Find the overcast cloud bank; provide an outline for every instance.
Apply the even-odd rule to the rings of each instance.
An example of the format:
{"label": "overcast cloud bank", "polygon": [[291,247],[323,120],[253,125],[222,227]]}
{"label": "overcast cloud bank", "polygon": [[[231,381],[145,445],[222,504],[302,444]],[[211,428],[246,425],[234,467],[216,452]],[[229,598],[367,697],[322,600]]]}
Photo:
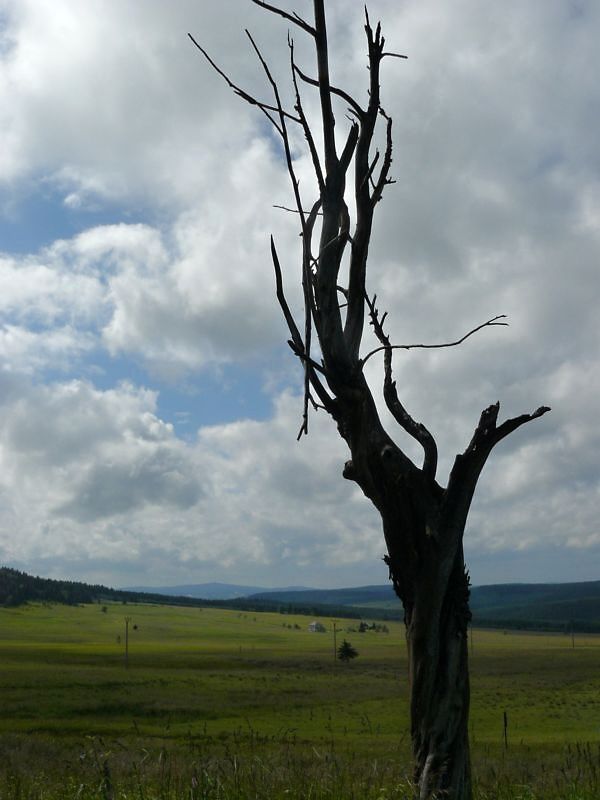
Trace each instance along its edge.
{"label": "overcast cloud bank", "polygon": [[[324,414],[313,415],[311,435],[297,445],[299,367],[285,348],[286,330],[275,305],[268,236],[275,233],[293,306],[299,306],[297,221],[272,204],[290,205],[290,192],[277,144],[261,118],[231,94],[185,37],[189,29],[252,92],[267,97],[267,88],[244,39],[243,26],[253,29],[284,80],[286,24],[242,0],[211,2],[57,2],[47,7],[29,0],[0,2],[0,233],[27,224],[31,242],[26,251],[0,246],[0,562],[35,572],[119,584],[184,583],[214,580],[271,585],[290,583],[337,586],[384,581],[383,542],[376,514],[354,485],[343,481],[344,446]],[[436,434],[441,452],[440,480],[469,440],[482,408],[500,399],[504,417],[550,405],[553,413],[521,430],[495,451],[483,474],[466,539],[473,581],[598,579],[600,474],[598,467],[600,182],[599,5],[559,0],[502,3],[374,0],[370,16],[381,19],[390,48],[408,54],[408,61],[387,60],[383,74],[383,99],[395,125],[394,184],[380,205],[371,251],[370,289],[389,313],[389,333],[396,343],[448,341],[495,314],[507,313],[511,327],[485,330],[456,350],[402,353],[395,357],[398,386],[406,406]],[[366,78],[361,12],[337,0],[329,3],[334,80],[364,98]],[[199,395],[240,368],[262,385],[263,400],[240,378],[249,399],[244,417],[222,414],[217,425],[207,425],[197,411]],[[310,165],[298,149],[302,187],[309,197]],[[368,364],[374,388],[381,382],[381,365],[375,357]]]}

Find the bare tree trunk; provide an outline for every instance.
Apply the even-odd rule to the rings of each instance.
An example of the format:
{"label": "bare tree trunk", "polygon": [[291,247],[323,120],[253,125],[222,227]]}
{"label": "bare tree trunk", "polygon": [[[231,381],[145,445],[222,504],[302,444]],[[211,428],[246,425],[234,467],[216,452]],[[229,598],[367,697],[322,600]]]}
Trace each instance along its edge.
{"label": "bare tree trunk", "polygon": [[447,797],[456,800],[471,800],[471,768],[468,736],[469,684],[467,627],[470,616],[468,604],[468,577],[459,558],[440,608],[427,597],[417,596],[415,606],[407,621],[411,731],[415,781],[419,789],[419,800]]}
{"label": "bare tree trunk", "polygon": [[[468,649],[469,601],[469,577],[465,567],[462,542],[466,519],[475,483],[486,456],[482,433],[474,450],[478,463],[470,464],[469,449],[457,461],[449,487],[445,489],[417,469],[391,443],[382,427],[369,394],[360,391],[359,385],[354,388],[362,399],[352,407],[340,403],[342,421],[339,427],[350,447],[353,457],[345,466],[344,476],[357,482],[381,513],[388,554],[386,558],[394,588],[404,607],[408,650],[411,736],[414,761],[414,778],[420,800],[447,798],[454,800],[471,800],[471,771],[468,735],[469,698]],[[486,437],[493,437],[494,426],[485,414]]]}
{"label": "bare tree trunk", "polygon": [[468,735],[469,704],[468,627],[471,616],[469,605],[469,577],[465,568],[462,541],[463,530],[455,527],[456,506],[447,502],[447,491],[440,488],[433,497],[408,479],[382,515],[388,554],[386,558],[394,588],[404,607],[409,668],[410,721],[415,783],[418,788],[418,800],[449,798],[453,800],[471,800],[471,771]]}
{"label": "bare tree trunk", "polygon": [[471,616],[469,605],[469,577],[464,563],[463,536],[471,502],[480,473],[495,444],[523,424],[542,415],[547,409],[543,408],[497,425],[498,403],[484,410],[469,445],[455,460],[447,487],[440,486],[432,475],[416,467],[392,441],[382,426],[371,395],[363,379],[354,379],[351,390],[335,386],[338,402],[334,411],[340,433],[349,445],[353,459],[345,464],[344,477],[356,482],[380,512],[388,554],[385,558],[394,588],[404,607],[409,659],[410,718],[415,782],[418,788],[418,800],[472,800],[471,771],[468,735],[469,704],[468,627]]}

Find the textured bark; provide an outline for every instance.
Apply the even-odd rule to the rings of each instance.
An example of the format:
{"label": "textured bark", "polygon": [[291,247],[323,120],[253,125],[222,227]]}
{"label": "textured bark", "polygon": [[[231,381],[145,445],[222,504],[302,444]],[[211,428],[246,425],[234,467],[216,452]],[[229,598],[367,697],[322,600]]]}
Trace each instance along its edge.
{"label": "textured bark", "polygon": [[472,800],[471,771],[468,731],[469,707],[468,628],[471,616],[469,608],[469,577],[465,567],[463,548],[464,528],[477,479],[494,444],[518,426],[545,413],[545,408],[497,426],[498,404],[486,409],[465,452],[457,457],[447,488],[442,488],[424,468],[418,469],[388,437],[381,424],[366,384],[356,381],[352,393],[345,393],[338,387],[338,426],[354,457],[345,465],[344,476],[358,483],[380,512],[388,554],[385,559],[395,591],[404,606],[409,662],[409,680],[411,735],[414,763],[414,778],[420,800],[446,797],[455,800]]}
{"label": "textured bark", "polygon": [[[271,252],[276,278],[277,298],[290,332],[289,346],[302,363],[305,375],[303,420],[299,436],[308,432],[309,405],[320,405],[333,419],[352,456],[343,469],[344,477],[357,483],[381,514],[390,578],[404,608],[409,658],[411,733],[419,800],[447,797],[453,800],[472,799],[468,736],[469,690],[467,634],[469,619],[469,584],[463,556],[463,534],[477,480],[493,447],[517,428],[549,411],[545,406],[497,425],[499,403],[484,409],[466,451],[457,455],[445,489],[436,480],[438,454],[435,439],[423,424],[412,417],[401,402],[392,371],[392,352],[398,349],[457,346],[485,327],[504,324],[502,314],[477,326],[457,340],[437,345],[398,345],[391,342],[384,330],[385,313],[380,317],[375,298],[367,294],[367,261],[374,213],[386,187],[393,182],[389,176],[392,160],[392,122],[380,104],[380,66],[384,56],[405,57],[385,51],[380,24],[373,29],[365,8],[365,25],[369,75],[366,107],[331,82],[324,0],[314,0],[314,26],[294,14],[261,0],[251,0],[255,5],[280,16],[314,41],[317,77],[309,77],[295,62],[293,39],[289,36],[290,66],[295,99],[293,112],[283,108],[277,85],[255,41],[249,37],[274,94],[272,104],[260,101],[232,82],[198,43],[191,37],[206,59],[236,93],[266,116],[281,138],[302,236],[301,278],[304,297],[304,323],[298,326],[286,300],[282,267],[272,238]],[[420,467],[405,454],[383,427],[363,369],[367,359],[383,352],[383,399],[396,424],[423,447],[423,461]],[[288,126],[300,125],[315,172],[318,194],[305,206],[295,172]],[[314,135],[303,107],[299,83],[318,89],[320,104],[319,137]],[[341,154],[337,150],[334,101],[342,101],[352,118]],[[360,352],[366,318],[380,344],[361,358]],[[373,135],[380,120],[385,124],[385,151],[372,153]],[[347,171],[354,165],[354,197],[346,197]],[[313,327],[318,340],[320,360],[315,360],[311,347]]]}
{"label": "textured bark", "polygon": [[462,559],[458,559],[439,612],[428,603],[419,599],[407,623],[411,718],[411,735],[415,766],[415,781],[419,788],[419,799],[426,800],[433,795],[468,800],[471,796],[471,773],[468,736],[469,684],[467,627],[470,616],[468,605],[468,579]]}

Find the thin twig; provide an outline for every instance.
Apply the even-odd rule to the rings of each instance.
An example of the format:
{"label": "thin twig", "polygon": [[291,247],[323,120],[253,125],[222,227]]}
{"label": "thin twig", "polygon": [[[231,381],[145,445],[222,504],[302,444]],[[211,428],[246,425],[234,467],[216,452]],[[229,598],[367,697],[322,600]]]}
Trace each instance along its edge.
{"label": "thin twig", "polygon": [[280,108],[264,103],[248,93],[232,81],[229,77],[218,65],[211,57],[208,53],[197,41],[191,33],[187,33],[188,37],[209,63],[212,67],[225,81],[232,90],[249,104],[256,106],[266,115],[281,135],[281,131],[278,125],[268,113],[270,111],[280,113],[286,118],[300,124],[301,119]]}
{"label": "thin twig", "polygon": [[[288,212],[297,214],[299,213],[298,209],[294,209],[281,205],[277,204],[273,204],[272,208],[276,208]],[[322,211],[319,211],[315,213],[319,214],[317,215],[322,215]],[[306,215],[307,211],[303,210]]]}
{"label": "thin twig", "polygon": [[314,170],[316,175],[320,193],[323,194],[325,187],[325,180],[317,149],[311,129],[303,109],[302,101],[296,77],[296,66],[294,58],[294,46],[293,39],[288,35],[288,45],[290,52],[290,63],[292,80],[295,92],[296,100],[295,108],[298,114],[310,152]]}
{"label": "thin twig", "polygon": [[[249,31],[245,31],[263,68],[266,76],[272,88],[280,119],[281,133],[288,172],[293,189],[297,210],[300,218],[303,237],[306,246],[306,240],[309,236],[312,226],[308,227],[299,189],[299,183],[295,173],[286,122],[277,83],[273,77],[266,61]],[[306,357],[305,365],[303,422],[299,435],[299,439],[303,433],[308,434],[309,399],[311,380],[311,371],[309,363],[311,348],[312,324],[310,302],[310,288],[309,279],[307,275],[307,259],[303,257],[303,286],[305,302],[305,324],[303,352]],[[311,216],[316,219],[316,214]],[[314,206],[315,212],[318,206]]]}
{"label": "thin twig", "polygon": [[394,418],[405,431],[421,444],[424,452],[423,473],[429,478],[431,482],[435,481],[438,458],[437,445],[433,436],[427,428],[412,417],[401,402],[398,395],[396,383],[393,379],[392,356],[392,350],[389,338],[385,332],[383,326],[387,315],[385,311],[380,319],[376,303],[376,294],[371,301],[365,292],[365,299],[369,309],[371,321],[375,334],[384,347],[384,385],[383,389],[384,399],[389,410]]}
{"label": "thin twig", "polygon": [[374,206],[381,198],[385,186],[395,182],[388,177],[392,162],[392,151],[393,147],[392,130],[392,118],[386,114],[383,109],[379,106],[379,113],[386,121],[386,148],[384,158],[379,177],[373,191],[371,198],[371,204]]}
{"label": "thin twig", "polygon": [[362,367],[373,355],[386,350],[392,350],[401,349],[405,350],[416,349],[438,349],[458,346],[474,334],[486,327],[499,326],[508,326],[508,322],[500,322],[497,320],[506,319],[506,315],[502,314],[495,317],[479,325],[463,335],[460,339],[450,342],[435,344],[427,344],[391,345],[383,345],[370,351],[361,361]]}
{"label": "thin twig", "polygon": [[[341,98],[349,105],[352,111],[356,114],[359,119],[363,117],[365,113],[357,101],[353,97],[343,90],[333,86],[329,86],[331,93]],[[310,77],[301,71],[299,67],[295,64],[295,71],[304,82],[310,85],[319,88],[319,81]]]}
{"label": "thin twig", "polygon": [[290,14],[287,12],[262,0],[252,0],[253,3],[274,13],[288,20],[302,29],[314,37],[316,34],[315,28],[306,22],[296,13]]}

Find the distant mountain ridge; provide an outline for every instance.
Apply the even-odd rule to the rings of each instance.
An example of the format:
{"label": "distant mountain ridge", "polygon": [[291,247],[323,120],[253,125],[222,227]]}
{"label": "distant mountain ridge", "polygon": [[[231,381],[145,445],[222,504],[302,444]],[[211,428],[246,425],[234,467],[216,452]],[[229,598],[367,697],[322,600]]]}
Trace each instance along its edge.
{"label": "distant mountain ridge", "polygon": [[256,599],[271,600],[281,602],[302,602],[341,605],[361,606],[375,604],[379,607],[392,603],[397,606],[399,602],[391,585],[368,585],[366,586],[324,590],[314,589],[299,591],[270,590],[251,595],[249,599]]}
{"label": "distant mountain ridge", "polygon": [[477,587],[472,590],[471,603],[475,624],[481,624],[483,620],[500,623],[504,620],[510,620],[511,625],[527,622],[535,624],[551,623],[591,630],[600,630],[600,581],[583,582],[559,584],[505,584]]}
{"label": "distant mountain ridge", "polygon": [[262,587],[250,586],[217,582],[209,582],[209,583],[154,587],[144,586],[123,587],[122,591],[138,592],[174,596],[184,596],[203,599],[225,600],[258,595],[271,592],[279,593],[311,591],[308,587],[298,586],[283,587],[279,589],[266,589]]}
{"label": "distant mountain ridge", "polygon": [[[487,625],[498,627],[535,627],[560,629],[570,625],[583,629],[600,631],[600,581],[551,584],[501,584],[471,587],[471,606],[474,624],[482,626]],[[399,608],[399,603],[391,586],[369,586],[342,589],[277,592],[265,592],[251,596],[251,600],[298,604],[308,603],[371,607],[374,614],[377,608],[386,609]]]}
{"label": "distant mountain ridge", "polygon": [[[196,584],[171,587],[153,587],[151,592],[114,589],[104,586],[34,577],[8,567],[0,567],[0,606],[16,606],[28,602],[42,602],[76,604],[98,602],[149,603],[188,606],[212,606],[250,611],[265,611],[345,618],[382,619],[402,619],[403,610],[391,587],[374,585],[330,590],[306,589],[294,587],[242,595],[236,593],[257,588],[232,584]],[[577,583],[553,584],[503,584],[474,587],[470,595],[474,626],[534,630],[600,632],[600,580]],[[215,598],[192,596],[189,590],[210,592],[210,586],[214,592],[236,592],[235,597]],[[188,594],[168,595],[168,589]]]}

